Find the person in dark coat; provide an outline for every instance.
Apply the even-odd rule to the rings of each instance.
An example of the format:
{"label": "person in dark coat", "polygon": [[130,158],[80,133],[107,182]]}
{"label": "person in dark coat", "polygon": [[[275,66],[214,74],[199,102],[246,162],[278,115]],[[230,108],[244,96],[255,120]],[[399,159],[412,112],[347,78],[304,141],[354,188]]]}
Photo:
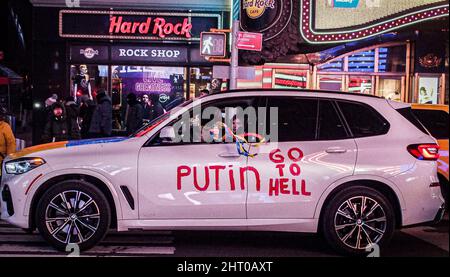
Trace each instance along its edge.
{"label": "person in dark coat", "polygon": [[139,129],[142,125],[143,123],[143,119],[144,111],[142,106],[137,100],[137,96],[133,93],[129,93],[127,96],[128,109],[127,113],[126,122],[126,126],[128,134],[130,134],[134,132]]}
{"label": "person in dark coat", "polygon": [[143,118],[147,120],[150,120],[151,118],[152,107],[152,103],[150,99],[149,95],[145,94],[142,96],[143,108]]}
{"label": "person in dark coat", "polygon": [[89,131],[91,123],[92,118],[95,111],[96,107],[95,101],[94,101],[87,96],[85,95],[81,97],[81,103],[79,116],[81,119],[81,137],[84,139],[90,138],[89,133]]}
{"label": "person in dark coat", "polygon": [[150,114],[150,120],[153,120],[161,115],[165,113],[165,111],[162,105],[159,101],[159,96],[156,94],[151,94],[151,98],[152,108]]}
{"label": "person in dark coat", "polygon": [[80,109],[76,102],[75,101],[74,97],[70,96],[65,99],[65,106],[67,118],[67,122],[69,130],[73,130],[77,129],[79,131],[73,134],[76,135],[78,136],[71,139],[81,139],[80,130],[79,123],[78,125],[78,120]]}
{"label": "person in dark coat", "polygon": [[44,128],[42,139],[43,143],[62,141],[73,139],[79,139],[80,135],[79,131],[78,126],[69,126],[65,108],[63,104],[59,102],[55,102],[57,103],[52,104],[51,109],[52,113],[47,122]]}
{"label": "person in dark coat", "polygon": [[112,131],[112,103],[110,98],[104,90],[100,90],[97,94],[96,98],[97,102],[97,105],[93,114],[90,125],[89,132],[91,137],[107,137],[111,135]]}

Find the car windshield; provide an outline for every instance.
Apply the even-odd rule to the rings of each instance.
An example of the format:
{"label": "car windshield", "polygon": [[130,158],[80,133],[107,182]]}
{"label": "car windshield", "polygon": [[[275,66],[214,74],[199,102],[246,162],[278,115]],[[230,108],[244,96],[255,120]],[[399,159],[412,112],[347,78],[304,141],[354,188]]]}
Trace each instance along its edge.
{"label": "car windshield", "polygon": [[190,104],[194,100],[190,100],[186,101],[178,106],[177,106],[156,118],[145,124],[139,129],[129,136],[130,137],[140,137],[146,134],[155,128],[160,124],[170,117],[170,114],[176,112],[180,109]]}

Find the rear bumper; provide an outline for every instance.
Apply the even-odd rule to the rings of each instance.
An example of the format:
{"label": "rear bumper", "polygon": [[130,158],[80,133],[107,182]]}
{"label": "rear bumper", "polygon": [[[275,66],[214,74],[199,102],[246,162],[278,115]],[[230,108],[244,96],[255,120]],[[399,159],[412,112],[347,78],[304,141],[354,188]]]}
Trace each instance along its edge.
{"label": "rear bumper", "polygon": [[442,221],[443,218],[445,213],[445,204],[443,204],[438,211],[433,221],[432,220],[432,224],[437,224],[441,221]]}

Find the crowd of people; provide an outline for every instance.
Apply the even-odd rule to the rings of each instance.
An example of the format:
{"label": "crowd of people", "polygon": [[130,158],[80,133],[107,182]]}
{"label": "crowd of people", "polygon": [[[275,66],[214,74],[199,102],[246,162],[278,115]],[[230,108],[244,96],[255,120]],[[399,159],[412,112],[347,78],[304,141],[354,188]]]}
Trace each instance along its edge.
{"label": "crowd of people", "polygon": [[[57,95],[53,95],[45,101],[47,117],[43,132],[42,139],[42,143],[70,140],[105,137],[111,136],[113,123],[113,110],[111,98],[107,94],[105,90],[100,90],[96,95],[95,100],[91,99],[85,94],[77,101],[72,97],[68,97],[61,102]],[[127,102],[127,106],[124,121],[127,134],[131,134],[140,128],[144,123],[152,120],[165,112],[163,106],[159,103],[157,95],[143,95],[140,102],[135,93],[128,93],[126,98]]]}

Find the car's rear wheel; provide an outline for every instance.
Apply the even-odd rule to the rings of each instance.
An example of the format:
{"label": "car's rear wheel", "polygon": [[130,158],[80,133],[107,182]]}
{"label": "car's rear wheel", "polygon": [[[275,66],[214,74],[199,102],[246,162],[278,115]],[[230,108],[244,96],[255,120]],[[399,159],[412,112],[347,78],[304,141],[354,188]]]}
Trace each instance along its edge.
{"label": "car's rear wheel", "polygon": [[395,214],[392,206],[388,199],[382,194],[376,190],[368,187],[360,186],[353,186],[345,189],[336,194],[326,207],[324,207],[322,222],[322,231],[329,244],[340,253],[354,255],[367,255],[375,249],[381,248],[389,242],[395,230]]}
{"label": "car's rear wheel", "polygon": [[80,250],[85,250],[94,246],[104,238],[110,225],[111,215],[109,204],[103,193],[93,185],[85,181],[79,180],[67,180],[56,184],[46,191],[38,203],[36,210],[36,224],[39,231],[46,240],[58,250],[65,251],[68,244],[77,244]]}

